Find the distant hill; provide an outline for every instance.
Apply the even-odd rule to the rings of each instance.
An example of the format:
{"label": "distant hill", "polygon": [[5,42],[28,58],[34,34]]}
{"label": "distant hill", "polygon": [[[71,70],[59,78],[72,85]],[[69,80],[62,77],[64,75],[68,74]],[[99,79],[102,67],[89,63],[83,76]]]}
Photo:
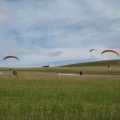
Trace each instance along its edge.
{"label": "distant hill", "polygon": [[82,63],[72,64],[61,66],[62,67],[75,67],[88,66],[104,66],[109,65],[120,66],[120,60],[103,60],[105,61],[100,61],[88,62]]}
{"label": "distant hill", "polygon": [[[31,72],[32,75],[34,72],[39,73],[39,72],[44,73],[52,73],[56,74],[60,73],[65,74],[79,74],[79,73],[81,70],[84,71],[85,76],[86,75],[120,75],[120,60],[103,60],[105,61],[100,61],[88,62],[75,64],[71,64],[62,66],[54,67],[45,67],[47,66],[43,67],[29,68],[0,68],[0,72],[4,74],[9,74],[11,75],[13,70],[16,70],[18,74],[19,75],[23,75],[21,74],[28,75],[25,73]],[[108,69],[107,65],[110,65],[110,69]],[[94,67],[91,67],[92,66]]]}

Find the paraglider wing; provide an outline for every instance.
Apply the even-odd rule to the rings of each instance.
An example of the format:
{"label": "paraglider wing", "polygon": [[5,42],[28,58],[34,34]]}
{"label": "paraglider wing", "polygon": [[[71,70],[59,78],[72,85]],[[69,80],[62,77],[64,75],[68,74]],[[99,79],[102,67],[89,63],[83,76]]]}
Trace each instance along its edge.
{"label": "paraglider wing", "polygon": [[108,52],[112,52],[118,55],[119,56],[120,56],[119,53],[113,50],[105,50],[100,54],[102,55],[104,53]]}
{"label": "paraglider wing", "polygon": [[92,49],[88,52],[90,52],[94,50],[96,51],[96,49]]}
{"label": "paraglider wing", "polygon": [[3,60],[4,60],[8,58],[14,58],[20,61],[18,57],[14,56],[6,56],[6,58],[5,56]]}

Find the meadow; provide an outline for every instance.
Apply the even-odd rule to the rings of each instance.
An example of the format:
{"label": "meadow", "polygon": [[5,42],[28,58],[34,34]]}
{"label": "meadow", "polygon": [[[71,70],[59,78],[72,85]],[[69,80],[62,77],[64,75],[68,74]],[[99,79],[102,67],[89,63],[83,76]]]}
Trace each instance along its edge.
{"label": "meadow", "polygon": [[[12,73],[8,68],[5,69],[1,68],[1,72],[3,72],[7,75],[0,75],[0,120],[120,120],[120,67],[116,65],[112,65],[108,69],[107,66],[66,66],[62,67],[36,68],[17,68],[18,76],[8,75]],[[58,76],[57,73],[72,73],[77,74],[72,76],[67,75],[65,76]],[[84,74],[80,77],[79,73],[80,70],[85,70]]]}

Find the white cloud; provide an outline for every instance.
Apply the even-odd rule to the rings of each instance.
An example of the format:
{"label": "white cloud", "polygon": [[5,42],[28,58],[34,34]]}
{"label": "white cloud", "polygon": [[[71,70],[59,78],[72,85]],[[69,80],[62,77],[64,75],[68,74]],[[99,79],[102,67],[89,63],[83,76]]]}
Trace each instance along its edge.
{"label": "white cloud", "polygon": [[[53,65],[59,65],[60,61],[70,61],[81,60],[85,59],[89,61],[93,55],[89,54],[89,50],[93,48],[97,49],[98,52],[94,54],[94,60],[100,60],[104,58],[100,55],[101,51],[105,49],[114,49],[120,53],[119,45],[120,46],[119,38],[120,38],[119,31],[120,33],[120,14],[119,16],[120,9],[119,7],[120,3],[118,0],[112,1],[114,0],[91,0],[93,1],[87,0],[50,0],[52,1],[46,0],[1,0],[0,3],[0,48],[2,52],[0,56],[2,60],[2,58],[7,55],[15,55],[20,57],[21,61],[15,63],[15,66],[31,66],[38,65],[42,66],[42,64],[53,63]],[[9,63],[1,61],[0,66],[9,66]],[[106,59],[111,58],[109,54]]]}

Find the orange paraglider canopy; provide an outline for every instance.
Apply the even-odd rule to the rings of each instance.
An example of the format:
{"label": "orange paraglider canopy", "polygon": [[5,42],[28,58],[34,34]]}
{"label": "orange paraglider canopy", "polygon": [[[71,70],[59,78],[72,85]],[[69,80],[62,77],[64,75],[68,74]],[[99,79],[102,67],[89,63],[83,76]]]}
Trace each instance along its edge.
{"label": "orange paraglider canopy", "polygon": [[14,58],[20,61],[18,57],[14,56],[7,56],[2,59],[4,60],[8,58]]}
{"label": "orange paraglider canopy", "polygon": [[104,53],[108,52],[112,52],[118,55],[119,56],[120,56],[119,53],[114,50],[105,50],[100,54],[102,55]]}

